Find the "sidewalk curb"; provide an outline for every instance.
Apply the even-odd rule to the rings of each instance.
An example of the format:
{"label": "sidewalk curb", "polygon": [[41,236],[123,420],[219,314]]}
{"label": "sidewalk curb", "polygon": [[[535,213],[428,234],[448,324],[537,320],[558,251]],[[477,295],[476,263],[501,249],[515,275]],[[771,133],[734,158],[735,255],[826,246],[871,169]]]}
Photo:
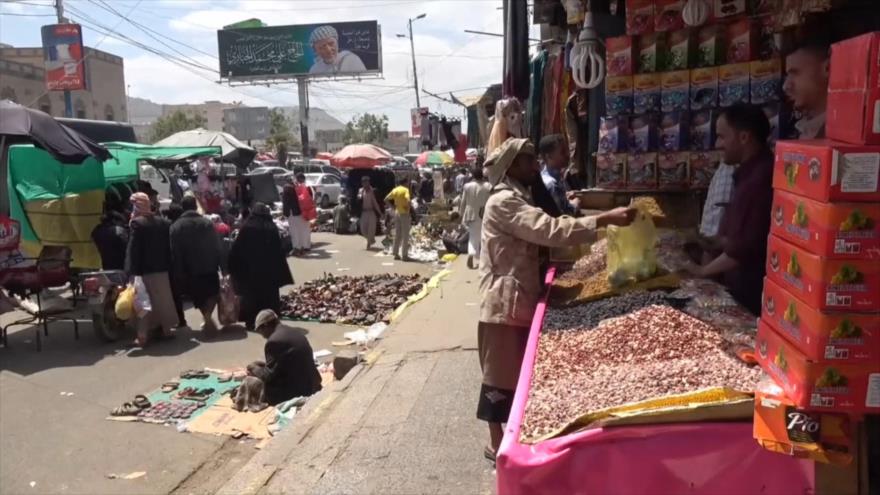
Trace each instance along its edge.
{"label": "sidewalk curb", "polygon": [[264,487],[282,464],[322,418],[325,410],[338,400],[355,380],[373,363],[363,361],[351,369],[341,381],[337,382],[315,394],[297,414],[292,427],[279,432],[267,446],[256,454],[217,491],[217,495],[233,495],[256,494]]}

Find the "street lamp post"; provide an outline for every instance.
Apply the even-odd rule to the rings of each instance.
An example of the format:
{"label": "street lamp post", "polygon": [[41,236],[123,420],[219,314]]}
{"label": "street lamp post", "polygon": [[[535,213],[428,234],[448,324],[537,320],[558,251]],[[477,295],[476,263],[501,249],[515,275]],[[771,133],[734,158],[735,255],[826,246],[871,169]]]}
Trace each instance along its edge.
{"label": "street lamp post", "polygon": [[[413,69],[414,88],[416,99],[416,107],[420,109],[420,102],[417,71],[416,66],[416,61],[414,49],[414,44],[412,27],[413,21],[425,18],[427,14],[421,14],[413,18],[408,19],[408,36],[411,46],[411,53]],[[406,39],[407,35],[397,34],[397,37]]]}

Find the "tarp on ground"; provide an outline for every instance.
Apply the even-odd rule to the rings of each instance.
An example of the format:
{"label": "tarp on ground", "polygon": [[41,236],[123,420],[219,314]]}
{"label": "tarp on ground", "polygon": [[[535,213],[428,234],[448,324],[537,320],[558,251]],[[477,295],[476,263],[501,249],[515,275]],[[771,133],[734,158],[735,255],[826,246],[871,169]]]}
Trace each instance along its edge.
{"label": "tarp on ground", "polygon": [[16,145],[9,148],[9,169],[8,180],[10,216],[21,223],[21,251],[28,257],[37,257],[44,245],[62,245],[71,247],[73,255],[72,268],[100,268],[101,262],[97,250],[91,239],[91,232],[99,222],[102,214],[105,186],[103,163],[93,158],[88,158],[78,166],[63,165],[44,150],[30,145]]}
{"label": "tarp on ground", "polygon": [[234,163],[240,167],[245,167],[251,163],[256,155],[256,150],[242,142],[229,133],[208,130],[200,128],[192,130],[179,132],[157,142],[152,145],[158,147],[192,147],[215,146],[221,147],[223,161]]}
{"label": "tarp on ground", "polygon": [[138,163],[143,160],[159,160],[178,161],[194,159],[205,156],[220,156],[222,152],[221,146],[199,146],[195,147],[181,146],[163,146],[147,145],[125,142],[108,142],[103,144],[111,154],[112,158],[104,162],[104,177],[107,184],[132,181],[138,179]]}

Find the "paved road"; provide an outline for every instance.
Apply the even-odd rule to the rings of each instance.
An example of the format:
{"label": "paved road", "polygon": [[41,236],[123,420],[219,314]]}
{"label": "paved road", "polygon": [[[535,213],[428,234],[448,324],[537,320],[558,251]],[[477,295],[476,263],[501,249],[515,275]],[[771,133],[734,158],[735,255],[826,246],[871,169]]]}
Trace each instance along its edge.
{"label": "paved road", "polygon": [[[204,343],[198,331],[181,331],[175,340],[138,351],[126,350],[122,344],[102,344],[92,335],[90,325],[82,326],[79,341],[75,341],[67,323],[52,323],[49,338],[43,340],[43,351],[38,354],[32,341],[33,330],[17,328],[9,335],[10,349],[0,350],[0,494],[90,493],[126,494],[165,493],[190,486],[197,492],[211,492],[209,480],[187,479],[201,466],[215,463],[221,472],[203,469],[215,478],[233,475],[229,470],[247,461],[256,451],[250,442],[231,441],[227,438],[177,432],[172,427],[105,421],[108,411],[138,393],[148,392],[187,368],[240,366],[262,356],[263,338],[243,332],[227,334]],[[297,283],[317,278],[323,273],[350,275],[391,272],[429,274],[435,267],[414,263],[385,264],[393,260],[364,251],[361,237],[315,234],[316,250],[311,258],[290,260]],[[313,349],[333,349],[329,344],[351,328],[304,322]],[[136,480],[111,480],[105,475],[112,473],[122,474],[146,470],[146,476]],[[188,322],[196,328],[200,322],[195,311],[187,311]],[[10,320],[5,314],[1,322]]]}

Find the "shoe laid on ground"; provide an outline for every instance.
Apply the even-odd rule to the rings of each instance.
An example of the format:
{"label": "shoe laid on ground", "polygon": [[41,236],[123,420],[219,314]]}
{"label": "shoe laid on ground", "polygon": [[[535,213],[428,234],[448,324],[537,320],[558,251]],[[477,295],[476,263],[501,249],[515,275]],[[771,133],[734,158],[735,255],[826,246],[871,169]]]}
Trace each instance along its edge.
{"label": "shoe laid on ground", "polygon": [[408,257],[404,257],[403,256],[402,261],[406,262],[410,262],[415,261],[412,258]]}
{"label": "shoe laid on ground", "polygon": [[474,259],[472,255],[469,255],[467,259],[467,267],[470,269],[474,269]]}
{"label": "shoe laid on ground", "polygon": [[394,260],[401,260],[401,257],[398,255],[394,255]]}

